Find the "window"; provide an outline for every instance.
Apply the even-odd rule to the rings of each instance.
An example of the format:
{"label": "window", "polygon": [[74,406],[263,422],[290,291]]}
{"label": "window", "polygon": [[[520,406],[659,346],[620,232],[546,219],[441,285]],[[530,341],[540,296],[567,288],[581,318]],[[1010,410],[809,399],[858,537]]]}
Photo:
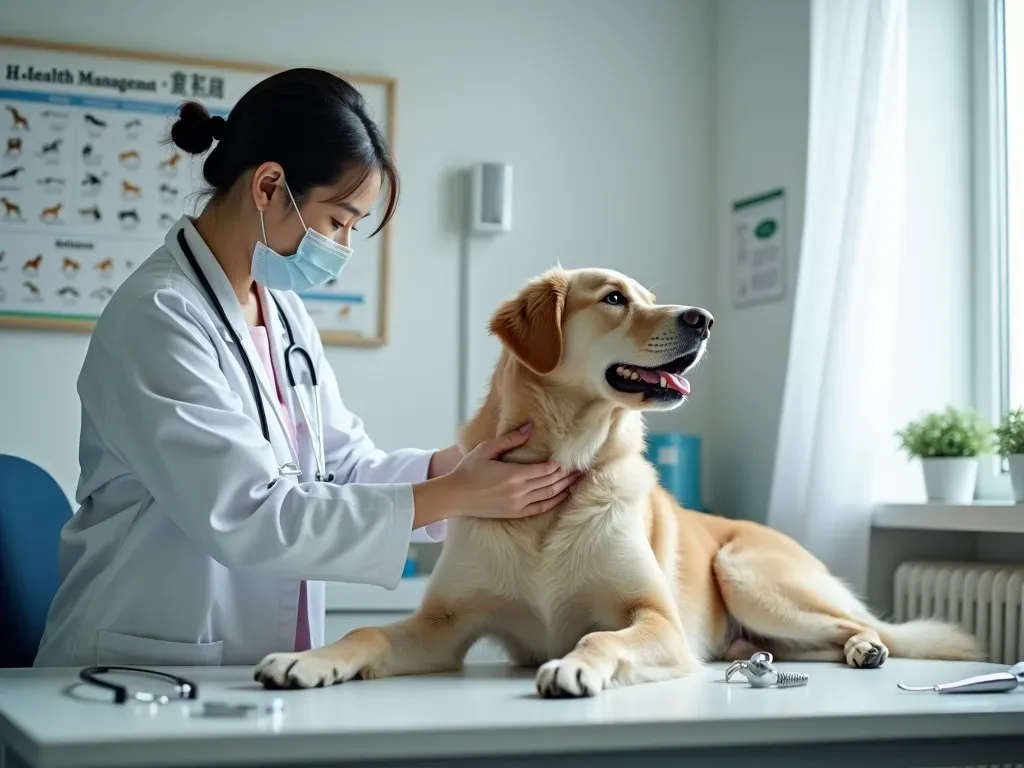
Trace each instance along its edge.
{"label": "window", "polygon": [[1008,2],[1001,0],[1004,16],[1004,86],[1006,110],[1005,149],[1007,174],[1006,206],[1007,216],[1006,280],[1008,288],[1006,306],[1008,333],[1006,355],[1004,366],[1009,409],[1024,406],[1024,8],[1019,0]]}
{"label": "window", "polygon": [[[1024,406],[1024,4],[1019,0],[983,0],[974,4],[975,96],[975,122],[974,193],[976,306],[975,396],[979,409],[995,423],[1009,409]],[[1010,494],[1005,462],[994,457],[984,463],[979,478],[979,496],[983,498],[1008,498]]]}

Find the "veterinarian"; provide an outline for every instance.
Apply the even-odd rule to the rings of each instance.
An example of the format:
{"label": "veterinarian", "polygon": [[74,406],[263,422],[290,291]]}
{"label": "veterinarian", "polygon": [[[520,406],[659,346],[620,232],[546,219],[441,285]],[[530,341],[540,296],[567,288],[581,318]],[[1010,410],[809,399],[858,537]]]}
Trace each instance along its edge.
{"label": "veterinarian", "polygon": [[[173,143],[187,155],[212,151],[201,166],[210,197],[198,218],[183,217],[167,232],[164,243],[119,286],[96,325],[78,382],[81,404],[79,508],[60,538],[61,577],[35,665],[172,665],[256,664],[266,653],[316,647],[324,643],[325,580],[396,586],[412,540],[440,540],[449,517],[517,518],[544,513],[563,501],[576,477],[550,464],[518,465],[496,460],[529,438],[529,424],[463,455],[457,446],[435,451],[409,449],[388,453],[374,447],[359,418],[345,408],[316,329],[297,293],[337,277],[351,255],[350,236],[383,194],[385,201],[377,233],[395,213],[399,178],[384,139],[354,87],[325,72],[298,68],[269,77],[243,96],[225,121],[188,102],[170,131]],[[414,395],[417,379],[432,372],[402,369],[386,375]],[[429,405],[408,403],[404,414]],[[320,386],[310,387],[311,368]]]}

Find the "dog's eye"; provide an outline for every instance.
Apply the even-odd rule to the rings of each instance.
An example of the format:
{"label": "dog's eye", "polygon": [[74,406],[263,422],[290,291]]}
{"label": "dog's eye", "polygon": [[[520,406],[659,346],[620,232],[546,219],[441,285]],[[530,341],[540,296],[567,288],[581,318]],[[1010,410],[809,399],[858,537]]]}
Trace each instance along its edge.
{"label": "dog's eye", "polygon": [[618,306],[625,305],[627,302],[626,298],[618,291],[614,291],[603,297],[603,302],[611,305]]}

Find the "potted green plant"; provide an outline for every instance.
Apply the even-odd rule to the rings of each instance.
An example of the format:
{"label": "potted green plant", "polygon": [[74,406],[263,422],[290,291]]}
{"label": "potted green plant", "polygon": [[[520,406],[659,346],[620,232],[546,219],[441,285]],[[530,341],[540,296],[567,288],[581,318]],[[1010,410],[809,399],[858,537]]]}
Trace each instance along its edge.
{"label": "potted green plant", "polygon": [[995,430],[996,448],[1000,455],[1006,457],[1009,467],[1009,474],[1015,502],[1024,502],[1024,408],[1019,408],[1005,414]]}
{"label": "potted green plant", "polygon": [[959,410],[951,406],[940,412],[927,413],[921,419],[913,421],[896,433],[904,450],[911,456],[920,459],[927,498],[931,501],[951,503],[970,503],[974,498],[980,456],[990,451],[992,428],[973,410]]}

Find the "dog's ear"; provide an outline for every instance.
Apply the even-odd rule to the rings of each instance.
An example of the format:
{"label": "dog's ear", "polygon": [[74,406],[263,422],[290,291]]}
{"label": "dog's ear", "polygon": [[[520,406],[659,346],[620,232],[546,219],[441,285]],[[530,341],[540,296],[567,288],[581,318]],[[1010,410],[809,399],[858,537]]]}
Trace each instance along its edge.
{"label": "dog's ear", "polygon": [[533,281],[515,298],[506,302],[494,315],[490,324],[490,331],[510,349],[522,363],[538,374],[544,375],[553,372],[561,359],[563,342],[562,331],[562,320],[569,280],[559,273],[551,273]]}

